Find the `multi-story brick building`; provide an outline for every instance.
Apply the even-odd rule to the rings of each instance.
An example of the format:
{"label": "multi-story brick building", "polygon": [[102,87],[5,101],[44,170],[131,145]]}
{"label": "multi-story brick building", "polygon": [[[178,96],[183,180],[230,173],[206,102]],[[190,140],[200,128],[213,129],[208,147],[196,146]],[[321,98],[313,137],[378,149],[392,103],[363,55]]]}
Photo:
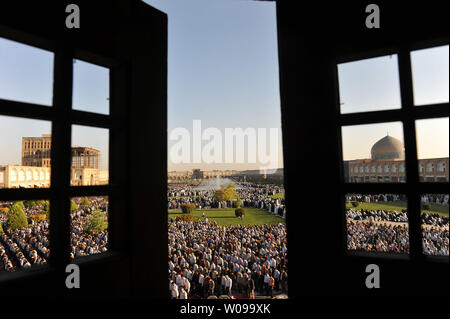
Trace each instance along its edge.
{"label": "multi-story brick building", "polygon": [[43,134],[42,137],[22,137],[22,149],[21,160],[22,166],[47,167],[51,166],[50,154],[51,150],[51,134]]}

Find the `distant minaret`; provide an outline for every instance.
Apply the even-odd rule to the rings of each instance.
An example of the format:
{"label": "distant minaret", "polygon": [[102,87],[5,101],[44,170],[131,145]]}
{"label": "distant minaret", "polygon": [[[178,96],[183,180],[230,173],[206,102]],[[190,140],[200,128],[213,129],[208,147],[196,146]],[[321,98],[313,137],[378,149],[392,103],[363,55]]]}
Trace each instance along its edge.
{"label": "distant minaret", "polygon": [[267,177],[266,169],[264,170],[264,174],[263,178],[266,179]]}

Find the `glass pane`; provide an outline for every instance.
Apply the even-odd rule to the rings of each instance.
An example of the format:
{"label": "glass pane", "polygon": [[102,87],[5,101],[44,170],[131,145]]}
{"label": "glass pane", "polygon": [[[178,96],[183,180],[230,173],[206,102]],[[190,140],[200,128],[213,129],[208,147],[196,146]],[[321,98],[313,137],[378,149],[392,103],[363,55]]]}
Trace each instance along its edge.
{"label": "glass pane", "polygon": [[0,38],[0,99],[19,101],[50,106],[52,105],[53,79],[53,69],[54,53],[12,41]]}
{"label": "glass pane", "polygon": [[340,109],[342,114],[349,113],[395,109],[399,109],[401,106],[399,80],[397,60],[397,55],[392,55],[339,64],[338,69],[339,92],[340,98]]}
{"label": "glass pane", "polygon": [[449,194],[424,194],[421,198],[421,215],[423,239],[423,253],[427,255],[449,256]]}
{"label": "glass pane", "polygon": [[48,200],[28,200],[24,201],[14,201],[8,202],[4,201],[0,202],[0,276],[5,272],[13,272],[29,268],[36,265],[43,265],[47,263],[50,255],[49,230],[50,204]]}
{"label": "glass pane", "polygon": [[51,123],[47,121],[18,118],[14,117],[0,116],[0,188],[28,188],[49,187],[50,183],[51,157],[50,159],[51,141]]}
{"label": "glass pane", "polygon": [[422,105],[449,102],[449,45],[439,47],[415,51],[411,52],[411,58],[413,82],[414,94],[414,101],[415,105]]}
{"label": "glass pane", "polygon": [[71,199],[71,251],[70,258],[74,258],[102,253],[108,251],[108,206],[109,202],[107,196],[97,196],[95,197],[76,197]]}
{"label": "glass pane", "polygon": [[420,181],[425,182],[449,182],[449,175],[448,171],[449,167],[449,118],[440,118],[436,119],[420,120],[416,121],[416,131],[417,145],[419,164],[419,171]]}
{"label": "glass pane", "polygon": [[342,127],[342,137],[345,181],[352,183],[390,183],[405,182],[406,178],[404,157],[405,159],[405,153],[403,141],[403,128],[401,122],[393,122],[391,123],[385,123],[365,125],[349,126]]}
{"label": "glass pane", "polygon": [[103,185],[108,184],[109,180],[109,129],[95,128],[86,126],[72,125],[72,157],[71,180],[71,186],[80,186]]}
{"label": "glass pane", "polygon": [[108,115],[110,111],[109,104],[109,69],[104,67],[79,60],[74,60],[73,69],[73,109],[78,110],[87,111],[95,113],[99,113]]}
{"label": "glass pane", "polygon": [[347,250],[377,252],[404,253],[409,253],[409,237],[408,228],[407,201],[405,195],[395,194],[346,194],[346,201],[347,244]]}

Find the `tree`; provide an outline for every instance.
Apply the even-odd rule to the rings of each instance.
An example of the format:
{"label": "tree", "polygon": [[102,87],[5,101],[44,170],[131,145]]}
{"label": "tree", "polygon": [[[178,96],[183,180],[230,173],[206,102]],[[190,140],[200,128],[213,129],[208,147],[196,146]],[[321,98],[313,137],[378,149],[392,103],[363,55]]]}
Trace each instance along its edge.
{"label": "tree", "polygon": [[236,208],[240,208],[242,204],[242,202],[240,198],[238,197],[235,203]]}
{"label": "tree", "polygon": [[107,229],[108,227],[108,223],[106,215],[106,213],[101,211],[102,210],[95,210],[92,214],[88,216],[88,224],[85,230],[91,233],[96,233],[101,232]]}
{"label": "tree", "polygon": [[196,206],[193,204],[182,204],[181,207],[183,213],[186,214],[190,214],[194,211]]}
{"label": "tree", "polygon": [[183,216],[179,216],[174,219],[177,221],[181,221],[190,222],[194,221],[194,218],[192,216],[188,215],[181,215]]}
{"label": "tree", "polygon": [[214,198],[216,201],[220,202],[227,201],[231,201],[235,199],[237,195],[235,188],[236,186],[233,184],[231,184],[227,186],[215,191]]}
{"label": "tree", "polygon": [[37,202],[33,200],[29,200],[24,202],[24,207],[28,208],[38,205],[35,203]]}
{"label": "tree", "polygon": [[235,216],[238,218],[242,218],[245,214],[245,209],[241,208],[237,208],[235,211]]}
{"label": "tree", "polygon": [[224,191],[223,189],[218,189],[220,190],[216,190],[214,194],[214,199],[219,202],[221,202],[225,200],[225,196]]}
{"label": "tree", "polygon": [[47,219],[47,218],[46,214],[35,214],[31,216],[30,215],[30,219],[36,223]]}
{"label": "tree", "polygon": [[28,225],[27,217],[23,210],[24,206],[23,202],[16,202],[11,206],[10,211],[7,220],[5,224],[5,228],[9,230],[13,230],[25,227],[29,226]]}
{"label": "tree", "polygon": [[233,184],[231,184],[226,187],[225,186],[224,192],[225,200],[228,201],[234,200],[237,196],[237,194],[235,190],[236,186]]}
{"label": "tree", "polygon": [[91,204],[88,198],[86,197],[84,197],[81,203],[81,205],[86,206],[90,206]]}
{"label": "tree", "polygon": [[352,201],[351,204],[353,207],[358,207],[359,206],[359,202],[355,201]]}
{"label": "tree", "polygon": [[36,201],[36,204],[44,207],[48,205],[49,205],[49,201],[47,200],[40,200]]}
{"label": "tree", "polygon": [[78,209],[78,205],[76,204],[75,203],[72,199],[71,201],[70,204],[71,202],[70,210],[73,211],[77,210]]}
{"label": "tree", "polygon": [[24,203],[22,201],[18,201],[13,203],[15,204],[13,205],[16,205],[22,209],[22,210],[25,209]]}
{"label": "tree", "polygon": [[45,214],[46,218],[46,219],[50,219],[50,205],[49,201],[43,201],[42,205],[43,207],[43,211],[42,209],[41,214]]}
{"label": "tree", "polygon": [[3,232],[3,229],[1,221],[0,224],[0,236]]}

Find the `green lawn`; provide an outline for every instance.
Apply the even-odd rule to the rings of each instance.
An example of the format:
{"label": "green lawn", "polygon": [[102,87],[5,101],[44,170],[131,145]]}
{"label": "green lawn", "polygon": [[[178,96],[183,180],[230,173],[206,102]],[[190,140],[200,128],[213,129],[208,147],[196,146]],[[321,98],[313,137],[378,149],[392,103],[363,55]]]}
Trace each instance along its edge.
{"label": "green lawn", "polygon": [[268,197],[276,199],[285,199],[285,193],[278,193],[274,195],[269,195]]}
{"label": "green lawn", "polygon": [[[242,220],[235,217],[234,208],[229,208],[225,209],[209,209],[195,210],[192,215],[196,219],[201,218],[203,211],[206,217],[211,221],[216,221],[219,225],[223,226],[238,225],[236,224],[245,225],[253,225],[270,224],[285,223],[284,219],[271,214],[263,210],[258,209],[254,208],[245,208],[246,210],[245,216]],[[167,213],[169,218],[174,218],[182,215],[181,210],[171,210]]]}
{"label": "green lawn", "polygon": [[[398,201],[394,202],[389,202],[367,203],[359,203],[357,209],[374,210],[388,210],[392,211],[394,210],[401,211],[402,209],[406,209],[406,202],[402,201]],[[449,208],[447,207],[435,204],[431,204],[431,211],[423,211],[426,213],[434,213],[438,214],[442,216],[449,216]],[[353,208],[351,203],[346,203],[346,209]]]}

